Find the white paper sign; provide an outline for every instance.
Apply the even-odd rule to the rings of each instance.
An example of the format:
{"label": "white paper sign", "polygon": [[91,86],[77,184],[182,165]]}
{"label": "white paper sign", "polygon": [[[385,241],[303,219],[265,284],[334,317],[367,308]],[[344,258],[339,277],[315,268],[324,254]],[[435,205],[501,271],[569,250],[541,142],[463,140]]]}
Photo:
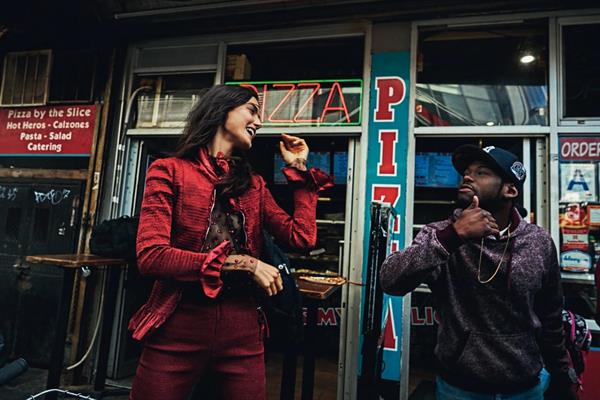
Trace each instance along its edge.
{"label": "white paper sign", "polygon": [[560,202],[593,202],[597,201],[597,192],[596,187],[597,181],[595,164],[585,163],[561,163],[560,166]]}
{"label": "white paper sign", "polygon": [[567,271],[584,272],[588,272],[591,267],[591,256],[587,253],[577,250],[562,252],[560,256],[561,264],[561,268]]}

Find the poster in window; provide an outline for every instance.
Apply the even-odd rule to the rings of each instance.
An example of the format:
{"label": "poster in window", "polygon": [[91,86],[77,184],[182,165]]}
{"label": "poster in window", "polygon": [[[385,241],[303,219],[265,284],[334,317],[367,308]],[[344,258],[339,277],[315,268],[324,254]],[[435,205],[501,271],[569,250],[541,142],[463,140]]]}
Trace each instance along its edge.
{"label": "poster in window", "polygon": [[560,247],[561,251],[578,250],[582,251],[587,252],[589,248],[589,228],[561,228],[561,245]]}
{"label": "poster in window", "polygon": [[559,222],[561,229],[566,228],[587,228],[589,225],[587,209],[587,205],[576,202],[572,203],[561,204],[559,207]]}
{"label": "poster in window", "polygon": [[591,265],[592,260],[590,254],[586,252],[578,250],[571,250],[569,251],[561,252],[560,257],[560,265],[562,270],[572,272],[589,272]]}
{"label": "poster in window", "polygon": [[450,153],[417,153],[415,160],[415,185],[419,187],[452,188],[456,188],[461,180],[460,176],[453,167]]}
{"label": "poster in window", "polygon": [[561,202],[597,202],[597,186],[596,165],[591,163],[560,163],[560,184]]}
{"label": "poster in window", "polygon": [[595,227],[599,227],[600,225],[600,205],[596,204],[589,204],[587,208],[588,208],[588,215],[589,225]]}

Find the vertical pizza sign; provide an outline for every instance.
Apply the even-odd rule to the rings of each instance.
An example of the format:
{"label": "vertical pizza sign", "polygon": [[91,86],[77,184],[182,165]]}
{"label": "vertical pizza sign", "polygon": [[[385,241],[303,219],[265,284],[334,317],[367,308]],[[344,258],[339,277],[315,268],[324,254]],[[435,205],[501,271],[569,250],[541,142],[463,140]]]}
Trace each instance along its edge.
{"label": "vertical pizza sign", "polygon": [[[389,251],[398,251],[404,244],[403,223],[406,204],[406,191],[408,147],[408,79],[410,68],[409,52],[394,52],[392,53],[379,53],[372,56],[370,100],[370,116],[368,133],[367,178],[365,228],[366,233],[370,225],[370,202],[375,201],[387,203],[393,207],[397,215],[393,223]],[[400,372],[402,319],[402,298],[385,295],[382,319],[383,355],[382,379],[400,380]],[[364,240],[364,261],[363,265],[367,265],[368,249],[368,240]],[[366,277],[365,270],[362,277]]]}
{"label": "vertical pizza sign", "polygon": [[21,108],[0,108],[0,156],[90,156],[95,127],[97,109],[96,105],[79,105],[77,106],[48,106]]}

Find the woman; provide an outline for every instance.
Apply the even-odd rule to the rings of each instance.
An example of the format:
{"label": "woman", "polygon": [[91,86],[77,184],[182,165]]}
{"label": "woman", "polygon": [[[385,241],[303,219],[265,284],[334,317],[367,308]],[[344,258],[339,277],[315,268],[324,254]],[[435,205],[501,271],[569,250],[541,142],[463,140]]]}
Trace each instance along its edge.
{"label": "woman", "polygon": [[294,247],[305,249],[313,247],[316,240],[316,207],[318,191],[332,185],[331,178],[319,170],[306,168],[308,148],[304,140],[283,134],[279,149],[287,165],[283,171],[294,190],[294,213],[292,217],[278,207],[261,177],[253,173],[242,154],[249,149],[261,125],[257,94],[243,87],[220,85],[209,89],[191,111],[175,156],[155,161],[148,170],[137,240],[138,266],[141,272],[157,278],[148,301],[132,318],[129,325],[135,339],[145,340],[130,398],[136,400],[168,400],[185,399],[195,383],[209,376],[220,397],[228,400],[265,399],[265,378],[263,336],[265,321],[256,299],[256,287],[270,297],[283,289],[277,268],[260,261],[263,227],[280,241]]}

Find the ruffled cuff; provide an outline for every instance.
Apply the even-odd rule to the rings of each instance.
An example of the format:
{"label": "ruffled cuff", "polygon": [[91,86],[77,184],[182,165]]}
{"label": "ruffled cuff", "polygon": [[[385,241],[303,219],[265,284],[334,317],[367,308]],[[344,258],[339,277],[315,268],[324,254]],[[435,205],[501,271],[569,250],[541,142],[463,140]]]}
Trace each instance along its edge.
{"label": "ruffled cuff", "polygon": [[141,340],[151,331],[162,325],[170,314],[169,312],[162,312],[152,311],[151,307],[146,304],[135,313],[129,321],[128,328],[132,333],[133,340]]}
{"label": "ruffled cuff", "polygon": [[231,245],[229,241],[224,241],[211,250],[207,255],[201,267],[201,282],[202,288],[206,296],[210,298],[216,298],[220,291],[223,285],[221,278],[221,269],[231,250]]}
{"label": "ruffled cuff", "polygon": [[306,171],[302,171],[292,167],[285,167],[281,170],[289,183],[298,184],[302,186],[306,186],[318,193],[321,191],[333,186],[333,177],[327,174],[323,171],[317,168],[311,168]]}

